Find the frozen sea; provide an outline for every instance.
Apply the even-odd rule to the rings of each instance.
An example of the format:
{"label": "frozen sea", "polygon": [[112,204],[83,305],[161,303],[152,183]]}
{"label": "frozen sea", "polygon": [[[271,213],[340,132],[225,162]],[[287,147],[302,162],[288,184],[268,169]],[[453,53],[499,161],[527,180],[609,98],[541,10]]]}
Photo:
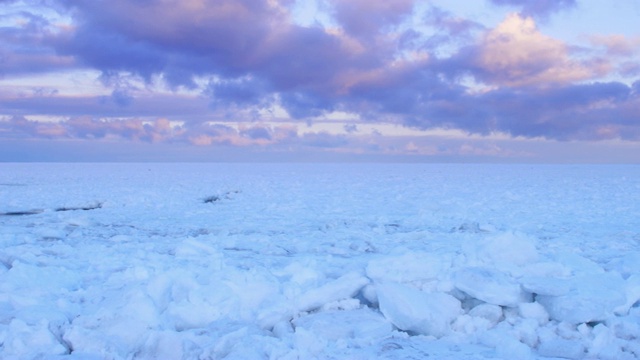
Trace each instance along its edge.
{"label": "frozen sea", "polygon": [[640,165],[257,164],[68,164],[0,163],[0,358],[5,359],[555,359],[640,359]]}

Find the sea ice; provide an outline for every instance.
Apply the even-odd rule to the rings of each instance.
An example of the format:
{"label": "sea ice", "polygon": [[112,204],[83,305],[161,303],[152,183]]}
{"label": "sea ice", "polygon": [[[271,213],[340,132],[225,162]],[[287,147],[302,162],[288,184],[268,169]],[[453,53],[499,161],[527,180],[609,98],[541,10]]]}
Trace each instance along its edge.
{"label": "sea ice", "polygon": [[576,324],[595,321],[602,321],[613,315],[615,309],[626,303],[625,286],[625,281],[616,273],[596,273],[588,275],[578,276],[571,279],[570,291],[566,294],[558,296],[546,295],[540,295],[536,297],[536,300],[545,307],[551,318],[558,321],[564,321]]}
{"label": "sea ice", "polygon": [[368,277],[377,282],[386,282],[411,283],[437,280],[443,273],[451,268],[451,261],[447,256],[442,254],[438,255],[425,252],[413,252],[395,256],[388,256],[370,261],[366,269],[366,273]]}
{"label": "sea ice", "polygon": [[514,307],[523,302],[531,301],[531,294],[524,292],[519,283],[509,276],[495,269],[484,267],[468,267],[455,272],[453,276],[453,280],[455,287],[472,297],[491,304],[497,305]]}
{"label": "sea ice", "polygon": [[452,322],[462,311],[460,301],[450,295],[443,293],[427,293],[402,284],[389,282],[376,285],[377,293],[381,311],[388,320],[401,330],[419,334],[440,337],[450,332]]}
{"label": "sea ice", "polygon": [[558,338],[555,339],[544,341],[538,346],[538,354],[544,357],[570,359],[583,359],[586,355],[584,346],[578,342]]}
{"label": "sea ice", "polygon": [[543,306],[536,302],[531,303],[520,303],[518,306],[519,315],[525,319],[533,319],[541,326],[546,324],[549,320],[549,315]]}
{"label": "sea ice", "polygon": [[503,319],[503,311],[501,306],[490,304],[484,303],[486,304],[480,304],[474,307],[470,310],[468,314],[475,317],[479,317],[487,320],[493,326]]}
{"label": "sea ice", "polygon": [[547,358],[640,359],[640,293],[638,229],[640,166],[581,166],[382,164],[19,164],[0,164],[0,358],[13,360],[184,359],[364,359],[433,358],[442,359]]}
{"label": "sea ice", "polygon": [[508,268],[514,266],[522,266],[536,261],[539,255],[536,247],[535,240],[523,234],[507,232],[505,233],[483,237],[480,241],[465,242],[465,252],[469,260],[470,265],[476,264],[479,266],[487,265],[500,268]]}
{"label": "sea ice", "polygon": [[392,330],[392,324],[379,313],[365,308],[348,311],[327,311],[309,314],[293,320],[296,332],[305,329],[316,336],[333,342],[342,341],[350,341],[360,346],[371,345],[388,336]]}

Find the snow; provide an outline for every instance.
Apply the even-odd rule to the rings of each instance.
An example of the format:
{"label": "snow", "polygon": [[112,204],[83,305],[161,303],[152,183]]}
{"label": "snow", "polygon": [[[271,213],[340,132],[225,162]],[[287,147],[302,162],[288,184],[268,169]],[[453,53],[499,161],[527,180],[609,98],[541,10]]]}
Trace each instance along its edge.
{"label": "snow", "polygon": [[470,359],[582,359],[640,359],[640,166],[341,164],[55,164],[1,163],[0,172],[0,359],[386,359],[409,358]]}

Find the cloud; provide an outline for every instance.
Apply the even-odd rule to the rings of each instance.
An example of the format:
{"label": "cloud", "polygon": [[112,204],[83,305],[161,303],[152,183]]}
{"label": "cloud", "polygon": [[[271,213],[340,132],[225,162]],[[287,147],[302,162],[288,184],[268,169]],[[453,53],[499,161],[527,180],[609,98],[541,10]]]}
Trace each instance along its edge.
{"label": "cloud", "polygon": [[341,135],[335,135],[324,132],[320,132],[318,133],[308,133],[303,135],[301,142],[304,146],[308,146],[318,148],[336,148],[347,147],[349,143],[348,137]]}
{"label": "cloud", "polygon": [[[349,136],[325,134],[299,135],[295,129],[258,125],[233,126],[211,125],[212,121],[238,121],[257,120],[274,109],[303,121],[337,112],[353,114],[363,121],[392,123],[423,129],[458,129],[474,134],[504,133],[519,137],[571,140],[588,139],[637,138],[637,86],[603,80],[614,71],[636,77],[640,71],[632,57],[638,52],[635,40],[616,36],[594,36],[591,43],[606,50],[608,61],[586,52],[577,55],[572,46],[541,32],[535,22],[555,11],[576,6],[575,1],[534,1],[494,0],[493,4],[519,6],[524,12],[509,15],[493,29],[432,6],[417,20],[414,1],[328,0],[332,24],[296,25],[289,8],[291,0],[191,0],[97,1],[61,0],[49,2],[71,23],[62,26],[44,18],[31,17],[22,25],[0,29],[0,42],[8,44],[2,70],[14,76],[69,68],[98,70],[103,93],[82,96],[39,91],[22,96],[0,89],[0,106],[6,119],[2,136],[78,139],[123,139],[142,142],[175,142],[200,145],[275,146],[295,144],[340,149],[353,145],[351,138],[361,135],[356,125],[345,127]],[[26,120],[36,115],[50,116],[62,121],[47,123]]]}
{"label": "cloud", "polygon": [[542,17],[542,18],[546,17],[555,12],[574,8],[578,6],[577,0],[490,0],[493,4],[507,6],[514,6],[520,8],[523,15],[528,16]]}
{"label": "cloud", "polygon": [[343,127],[344,130],[348,133],[356,133],[360,130],[358,130],[358,126],[355,124],[345,124]]}
{"label": "cloud", "polygon": [[216,73],[224,77],[232,77],[242,75],[251,70],[255,62],[260,62],[260,49],[263,44],[268,43],[287,22],[286,15],[275,1],[239,0],[221,0],[213,2],[196,1],[156,0],[134,2],[123,0],[104,2],[94,2],[63,0],[74,16],[77,26],[66,33],[56,44],[61,53],[72,55],[83,61],[86,65],[106,71],[130,71],[148,79],[152,74],[164,72],[168,81],[174,86],[194,86],[193,75]]}
{"label": "cloud", "polygon": [[86,116],[72,118],[66,121],[50,122],[33,121],[21,116],[15,116],[4,121],[0,121],[1,136],[5,138],[16,138],[39,139],[43,138],[54,139],[74,139],[78,140],[97,139],[120,139],[147,142],[158,142],[169,141],[179,138],[184,134],[184,130],[179,127],[172,127],[168,119],[158,119],[154,121],[146,121],[138,119],[114,120],[102,120]]}
{"label": "cloud", "polygon": [[211,105],[213,109],[220,108],[227,108],[231,107],[237,110],[239,108],[257,108],[259,109],[268,108],[274,104],[276,100],[270,91],[269,86],[266,82],[259,78],[248,76],[242,78],[226,80],[210,81],[204,92],[211,100]]}
{"label": "cloud", "polygon": [[448,113],[457,125],[472,132],[495,131],[507,133],[512,135],[533,138],[538,137],[561,140],[599,140],[615,138],[638,140],[638,131],[640,127],[636,120],[637,116],[632,109],[640,105],[640,97],[634,95],[630,87],[621,83],[595,83],[584,85],[572,85],[549,88],[531,88],[516,92],[505,89],[492,91],[475,96],[467,96],[461,99],[460,107],[474,110],[467,112]]}
{"label": "cloud", "polygon": [[[57,51],[65,56],[70,56],[87,66],[106,72],[130,72],[150,81],[154,75],[162,75],[172,88],[182,87],[196,88],[195,79],[199,77],[214,78],[206,91],[216,105],[227,102],[236,105],[254,105],[263,106],[270,103],[274,93],[281,93],[285,105],[295,117],[317,113],[314,109],[305,112],[300,106],[311,101],[319,106],[318,111],[328,111],[333,107],[325,98],[342,85],[340,74],[349,71],[359,71],[382,66],[389,55],[365,50],[354,41],[343,34],[334,33],[319,27],[303,27],[293,24],[286,8],[276,1],[256,0],[221,0],[217,2],[161,0],[138,2],[119,0],[107,2],[91,2],[69,0],[65,2],[76,18],[77,26],[58,36],[54,43]],[[396,18],[381,15],[383,20],[390,21]],[[326,100],[318,101],[321,96]]]}
{"label": "cloud", "polygon": [[640,53],[640,36],[632,38],[618,34],[614,34],[612,35],[592,35],[590,39],[592,43],[597,46],[601,46],[605,48],[608,55],[619,57],[629,57],[634,55]]}
{"label": "cloud", "polygon": [[0,138],[11,139],[21,138],[26,139],[43,139],[104,140],[126,140],[136,142],[161,143],[190,143],[198,145],[226,144],[242,146],[255,145],[266,145],[296,137],[298,132],[286,126],[274,128],[259,124],[241,126],[238,130],[230,126],[218,124],[196,124],[172,123],[169,119],[162,118],[151,120],[133,118],[123,119],[102,119],[86,116],[74,117],[63,121],[51,122],[32,121],[22,116],[16,116],[0,121]]}
{"label": "cloud", "polygon": [[562,42],[547,36],[539,32],[533,19],[529,17],[523,17],[514,13],[506,17],[504,21],[495,28],[487,32],[478,45],[467,49],[462,55],[463,59],[481,80],[491,84],[513,86],[547,85],[557,83],[566,83],[584,80],[606,74],[609,70],[608,63],[600,61],[578,61],[571,58],[568,47]]}
{"label": "cloud", "polygon": [[413,7],[413,0],[398,0],[394,1],[376,0],[331,0],[334,7],[334,16],[346,33],[353,37],[366,40],[370,40],[381,34],[382,31],[385,27],[399,24],[404,17],[411,14]]}
{"label": "cloud", "polygon": [[434,6],[428,9],[430,10],[426,14],[425,19],[426,23],[441,31],[443,31],[451,38],[448,40],[458,40],[461,38],[469,38],[474,31],[485,29],[485,27],[479,23],[469,19],[462,18],[440,8]]}
{"label": "cloud", "polygon": [[50,44],[50,40],[55,37],[55,32],[59,29],[58,25],[52,23],[45,17],[27,10],[13,10],[9,7],[4,14],[0,15],[0,20],[7,24],[0,27],[0,76],[7,76],[12,77],[26,74],[41,73],[59,70],[70,69],[77,65],[74,57],[58,54]]}

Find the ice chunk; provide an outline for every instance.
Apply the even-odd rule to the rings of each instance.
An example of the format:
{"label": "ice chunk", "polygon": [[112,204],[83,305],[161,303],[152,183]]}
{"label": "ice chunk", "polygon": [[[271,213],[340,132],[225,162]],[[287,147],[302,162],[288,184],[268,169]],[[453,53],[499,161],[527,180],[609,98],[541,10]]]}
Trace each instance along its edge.
{"label": "ice chunk", "polygon": [[215,248],[206,243],[197,240],[193,238],[190,238],[183,241],[175,247],[175,254],[176,258],[187,258],[185,259],[207,256],[210,261],[210,265],[214,265],[219,266],[222,262],[223,255]]}
{"label": "ice chunk", "polygon": [[465,252],[471,260],[475,260],[482,264],[503,265],[524,265],[536,261],[538,258],[535,239],[522,234],[509,232],[494,236],[488,237],[480,241],[474,242],[465,246]]}
{"label": "ice chunk", "polygon": [[361,291],[361,292],[363,299],[376,306],[378,305],[378,300],[376,292],[375,285],[371,284],[367,284]]}
{"label": "ice chunk", "polygon": [[571,280],[553,277],[539,276],[525,276],[519,279],[523,289],[528,292],[540,295],[560,296],[569,293],[571,286]]}
{"label": "ice chunk", "polygon": [[549,315],[543,306],[536,302],[531,303],[522,303],[518,305],[518,309],[520,316],[526,319],[533,319],[537,321],[538,325],[542,325],[546,324],[549,320]]}
{"label": "ice chunk", "polygon": [[615,335],[613,330],[602,324],[599,324],[594,327],[593,331],[594,339],[589,345],[588,351],[588,355],[593,358],[609,360],[628,359],[637,358],[634,356],[625,356],[625,355],[621,346],[622,342]]}
{"label": "ice chunk", "polygon": [[367,309],[360,309],[349,311],[332,311],[315,313],[293,320],[297,332],[301,328],[303,328],[319,337],[327,340],[334,341],[349,339],[355,339],[361,345],[371,344],[389,335],[393,329],[390,322],[378,313]]}
{"label": "ice chunk", "polygon": [[472,297],[491,304],[497,305],[514,307],[523,302],[531,301],[531,295],[523,291],[519,283],[507,275],[494,269],[475,267],[469,267],[456,272],[453,277],[455,287]]}
{"label": "ice chunk", "polygon": [[319,308],[327,303],[352,297],[362,288],[369,283],[369,279],[357,273],[352,272],[319,287],[308,291],[300,296],[297,301],[297,311],[307,311]]}
{"label": "ice chunk", "polygon": [[450,330],[452,321],[462,312],[460,301],[450,295],[443,293],[427,293],[408,286],[397,283],[385,283],[376,285],[377,292],[381,311],[388,320],[401,330],[439,337],[447,334]]}
{"label": "ice chunk", "polygon": [[585,357],[585,349],[582,344],[578,341],[567,340],[559,338],[554,338],[554,339],[541,342],[538,348],[538,354],[544,357],[571,359],[581,359]]}
{"label": "ice chunk", "polygon": [[226,359],[230,360],[259,359],[279,359],[286,358],[285,354],[289,353],[291,349],[283,344],[279,339],[274,337],[265,330],[250,324],[239,323],[222,320],[211,324],[204,332],[210,340],[202,344],[204,348],[201,353],[183,357],[190,359]]}
{"label": "ice chunk", "polygon": [[49,266],[37,266],[23,262],[18,260],[13,262],[11,269],[6,273],[3,281],[0,285],[0,289],[13,288],[23,288],[35,293],[54,293],[77,289],[81,281],[80,274],[63,267]]}
{"label": "ice chunk", "polygon": [[293,359],[321,359],[320,353],[328,347],[328,340],[318,336],[302,327],[301,327],[296,330],[294,338],[294,346],[298,351],[299,355],[291,358]]}
{"label": "ice chunk", "polygon": [[640,315],[610,318],[605,324],[613,330],[616,336],[621,339],[632,340],[640,339]]}
{"label": "ice chunk", "polygon": [[538,344],[539,340],[539,336],[538,331],[540,327],[537,321],[533,319],[518,319],[514,321],[508,318],[507,323],[513,323],[513,329],[512,331],[518,340],[532,348]]}
{"label": "ice chunk", "polygon": [[608,265],[608,269],[619,271],[625,279],[634,274],[640,274],[640,252],[636,251],[634,252],[630,252],[619,258],[611,261]]}
{"label": "ice chunk", "polygon": [[586,322],[604,320],[609,316],[611,316],[616,308],[626,303],[626,297],[624,291],[625,287],[625,283],[618,273],[602,273],[576,277],[571,279],[571,289],[567,294],[559,296],[541,295],[537,296],[537,301],[545,307],[551,318],[560,321],[564,321],[575,324]]}
{"label": "ice chunk", "polygon": [[317,266],[314,262],[313,266],[308,266],[311,264],[305,264],[296,261],[290,264],[282,270],[283,275],[289,275],[291,282],[299,286],[299,287],[303,287],[310,284],[313,285],[317,284],[319,280],[323,278],[323,273],[314,269]]}
{"label": "ice chunk", "polygon": [[103,307],[94,313],[86,313],[75,318],[63,335],[63,339],[77,352],[110,354],[123,356],[133,349],[141,346],[149,335],[149,330],[157,328],[161,323],[160,315],[154,303],[146,294],[139,290],[131,290],[130,292],[121,294],[121,298],[106,299]]}
{"label": "ice chunk", "polygon": [[454,321],[454,325],[453,327],[456,331],[471,334],[484,330],[491,329],[503,319],[503,311],[500,306],[484,303],[482,303],[471,309],[467,315],[461,315]]}
{"label": "ice chunk", "polygon": [[[226,314],[236,314],[240,309],[241,305],[237,296],[229,286],[219,281],[213,282],[207,286],[195,286],[186,281],[183,284],[177,283],[173,286],[173,301],[169,303],[165,313],[174,324],[178,330],[182,330],[203,327]],[[184,294],[175,294],[179,291],[184,291]]]}
{"label": "ice chunk", "polygon": [[441,254],[423,253],[409,253],[398,256],[387,257],[370,261],[366,269],[367,276],[376,282],[384,282],[388,281],[402,283],[410,282],[418,280],[431,280],[436,279],[446,270],[450,268],[451,261]]}
{"label": "ice chunk", "polygon": [[640,301],[640,274],[634,274],[629,277],[626,281],[625,291],[626,297],[626,301],[624,305],[620,306],[615,309],[616,314],[620,315],[624,315],[628,313],[630,308],[635,304]]}
{"label": "ice chunk", "polygon": [[597,274],[601,274],[605,272],[603,268],[599,265],[593,261],[582,256],[574,253],[566,252],[562,252],[555,255],[555,260],[560,263],[564,266],[571,270],[572,275],[578,276],[583,275]]}
{"label": "ice chunk", "polygon": [[20,358],[38,358],[45,354],[49,354],[60,355],[69,353],[69,349],[58,341],[49,329],[49,324],[47,320],[42,320],[36,324],[30,325],[19,319],[13,319],[8,326],[7,333],[2,345],[0,347],[3,357],[19,359]]}
{"label": "ice chunk", "polygon": [[485,345],[495,347],[497,356],[503,359],[521,359],[525,360],[534,358],[532,351],[530,347],[514,338],[512,334],[503,329],[497,327],[479,335],[479,341]]}
{"label": "ice chunk", "polygon": [[136,357],[142,359],[182,360],[195,357],[191,354],[189,354],[189,345],[193,346],[193,341],[188,338],[194,336],[187,332],[161,331],[149,330],[150,334],[141,350],[137,351]]}
{"label": "ice chunk", "polygon": [[572,274],[571,268],[567,267],[560,263],[552,261],[540,261],[538,262],[532,263],[525,265],[522,269],[522,273],[528,276],[539,277],[570,277]]}
{"label": "ice chunk", "polygon": [[492,326],[498,323],[503,317],[503,312],[501,307],[496,305],[488,304],[479,304],[481,305],[476,306],[469,311],[469,315],[482,318],[488,320]]}

